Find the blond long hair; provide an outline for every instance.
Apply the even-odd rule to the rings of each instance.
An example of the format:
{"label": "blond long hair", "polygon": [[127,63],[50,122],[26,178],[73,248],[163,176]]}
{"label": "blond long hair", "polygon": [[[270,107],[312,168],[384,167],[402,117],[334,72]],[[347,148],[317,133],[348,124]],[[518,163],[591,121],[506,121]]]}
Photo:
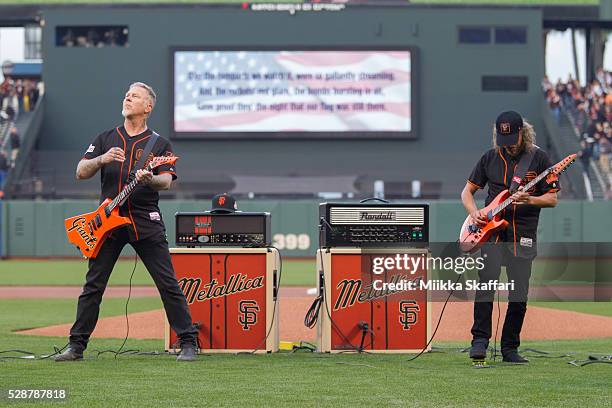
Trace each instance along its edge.
{"label": "blond long hair", "polygon": [[[535,146],[536,142],[536,133],[533,126],[527,121],[523,117],[523,127],[520,131],[521,136],[521,151],[530,151]],[[496,138],[497,134],[495,124],[493,127],[492,143],[494,148],[499,149],[499,147],[496,142]]]}

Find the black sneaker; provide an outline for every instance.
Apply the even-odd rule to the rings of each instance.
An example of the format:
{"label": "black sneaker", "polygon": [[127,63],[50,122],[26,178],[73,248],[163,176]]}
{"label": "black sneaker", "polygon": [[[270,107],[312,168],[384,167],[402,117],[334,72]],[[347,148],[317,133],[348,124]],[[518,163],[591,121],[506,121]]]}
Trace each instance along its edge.
{"label": "black sneaker", "polygon": [[70,347],[68,347],[64,352],[54,357],[54,361],[59,362],[74,361],[78,361],[83,359],[83,353],[79,352],[74,349]]}
{"label": "black sneaker", "polygon": [[515,363],[518,364],[524,364],[529,363],[529,360],[523,357],[516,351],[513,351],[503,354],[503,362]]}
{"label": "black sneaker", "polygon": [[196,361],[197,357],[197,351],[195,346],[193,345],[187,344],[182,346],[181,350],[177,358],[177,361]]}
{"label": "black sneaker", "polygon": [[487,354],[487,344],[483,342],[473,342],[472,346],[470,349],[469,356],[471,359],[480,360],[485,359]]}

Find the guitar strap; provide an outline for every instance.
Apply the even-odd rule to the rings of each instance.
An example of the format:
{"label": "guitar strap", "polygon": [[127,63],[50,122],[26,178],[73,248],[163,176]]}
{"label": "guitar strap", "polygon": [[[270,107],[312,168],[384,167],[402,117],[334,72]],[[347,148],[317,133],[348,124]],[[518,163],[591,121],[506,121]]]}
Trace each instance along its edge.
{"label": "guitar strap", "polygon": [[527,171],[533,160],[536,151],[538,147],[534,145],[532,149],[526,152],[521,158],[516,168],[516,170],[512,178],[512,181],[509,190],[510,193],[513,194],[517,191]]}
{"label": "guitar strap", "polygon": [[143,168],[147,158],[151,152],[159,136],[154,130],[151,136],[148,141],[137,163],[133,168],[129,176],[128,181],[129,183],[134,178],[137,170]]}

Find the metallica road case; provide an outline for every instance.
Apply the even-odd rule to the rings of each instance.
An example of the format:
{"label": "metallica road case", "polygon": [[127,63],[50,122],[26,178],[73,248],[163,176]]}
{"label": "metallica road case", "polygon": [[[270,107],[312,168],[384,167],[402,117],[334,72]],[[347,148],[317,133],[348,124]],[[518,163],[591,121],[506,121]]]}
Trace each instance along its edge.
{"label": "metallica road case", "polygon": [[[352,351],[365,351],[379,353],[416,353],[425,348],[430,337],[431,310],[427,290],[420,288],[419,282],[428,280],[427,258],[429,253],[427,249],[407,248],[324,248],[317,251],[317,268],[319,275],[319,293],[324,292],[317,328],[318,344],[318,351],[334,353]],[[401,268],[394,267],[380,271],[384,264],[380,259],[391,259],[389,265],[399,259]],[[404,261],[409,265],[417,265],[416,268],[404,269]],[[402,284],[407,286],[402,290],[396,291]],[[397,285],[390,288],[390,284]],[[408,285],[414,285],[411,289]]]}
{"label": "metallica road case", "polygon": [[[279,255],[277,250],[272,248],[199,247],[197,248],[171,248],[170,252],[177,279],[186,297],[193,321],[199,328],[198,336],[200,352],[204,353],[221,352],[256,352],[261,353],[278,351],[279,340],[278,335],[279,306],[277,302],[277,283],[279,267]],[[176,353],[179,348],[177,336],[166,321],[165,338],[165,349]]]}

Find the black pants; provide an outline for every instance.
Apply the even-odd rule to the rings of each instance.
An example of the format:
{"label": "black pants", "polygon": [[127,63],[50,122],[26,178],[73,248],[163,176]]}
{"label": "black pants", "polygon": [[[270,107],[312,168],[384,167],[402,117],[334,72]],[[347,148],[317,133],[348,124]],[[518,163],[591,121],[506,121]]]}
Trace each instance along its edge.
{"label": "black pants", "polygon": [[[479,271],[479,282],[486,282],[499,279],[502,265],[506,265],[506,270],[509,282],[514,281],[514,290],[509,291],[508,307],[502,331],[501,346],[502,354],[517,350],[520,344],[520,335],[527,307],[527,300],[532,263],[531,259],[520,258],[513,255],[508,246],[504,244],[488,245],[482,249],[483,257],[486,253],[485,268]],[[487,345],[492,334],[492,320],[493,302],[495,294],[495,290],[481,290],[476,292],[474,307],[474,322],[471,331],[473,337],[472,344],[481,343]]]}
{"label": "black pants", "polygon": [[[185,297],[178,284],[172,265],[167,242],[165,234],[161,233],[152,237],[130,243],[137,253],[151,275],[160,294],[169,323],[179,337],[181,344],[196,344],[197,330],[193,325]],[[70,344],[76,351],[83,351],[87,346],[88,340],[96,325],[99,315],[99,309],[106,286],[114,266],[123,248],[129,241],[128,234],[124,227],[111,234],[104,243],[95,259],[90,259],[86,282],[78,301],[76,320],[70,331]]]}

